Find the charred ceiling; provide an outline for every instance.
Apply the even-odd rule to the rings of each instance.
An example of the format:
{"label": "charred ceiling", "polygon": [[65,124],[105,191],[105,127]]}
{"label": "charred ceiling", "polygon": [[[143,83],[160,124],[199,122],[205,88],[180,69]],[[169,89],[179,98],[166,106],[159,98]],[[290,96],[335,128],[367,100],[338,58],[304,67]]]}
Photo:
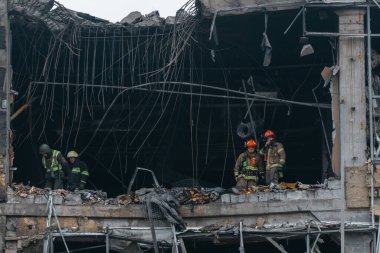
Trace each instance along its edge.
{"label": "charred ceiling", "polygon": [[[67,10],[61,6],[51,9],[51,3],[47,2],[40,15],[15,8],[12,24],[12,62],[14,87],[19,93],[13,109],[14,113],[23,105],[28,108],[11,122],[14,131],[15,163],[20,168],[15,180],[39,185],[43,176],[37,173],[41,166],[37,146],[46,142],[65,153],[75,147],[90,167],[92,187],[104,189],[112,195],[126,191],[130,176],[136,166],[147,167],[155,171],[160,182],[169,185],[215,185],[228,187],[232,185],[232,170],[236,157],[242,150],[243,139],[236,133],[240,124],[249,122],[247,103],[251,104],[251,110],[255,123],[257,135],[267,128],[275,129],[287,150],[287,180],[311,183],[321,180],[324,166],[324,176],[328,175],[329,154],[332,126],[330,105],[331,97],[329,87],[324,87],[320,74],[324,67],[336,64],[336,42],[334,38],[308,38],[315,53],[301,58],[299,54],[306,41],[302,38],[302,22],[298,19],[285,36],[284,32],[300,10],[253,13],[235,16],[204,17],[198,13],[195,3],[190,1],[177,15],[173,22],[160,20],[160,25],[136,25],[148,19],[158,20],[159,16],[153,13],[138,20],[115,24]],[[307,13],[308,30],[336,32],[337,17],[333,10],[315,9]],[[264,31],[270,43],[272,56],[269,66],[263,67],[265,53],[262,47]],[[56,15],[61,18],[57,24],[65,24],[64,29],[53,29],[46,19]],[[140,179],[139,186],[152,184],[148,179]]]}

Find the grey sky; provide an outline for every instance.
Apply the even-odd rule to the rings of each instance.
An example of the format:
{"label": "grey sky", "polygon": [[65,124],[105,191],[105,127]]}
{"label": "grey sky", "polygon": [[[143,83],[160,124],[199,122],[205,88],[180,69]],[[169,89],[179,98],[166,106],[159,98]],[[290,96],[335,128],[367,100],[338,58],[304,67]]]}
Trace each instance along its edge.
{"label": "grey sky", "polygon": [[106,19],[113,22],[119,21],[123,18],[129,13],[133,11],[139,11],[143,14],[147,14],[154,10],[159,10],[161,17],[174,16],[176,11],[188,0],[57,0],[62,4],[69,9],[87,13],[91,15]]}

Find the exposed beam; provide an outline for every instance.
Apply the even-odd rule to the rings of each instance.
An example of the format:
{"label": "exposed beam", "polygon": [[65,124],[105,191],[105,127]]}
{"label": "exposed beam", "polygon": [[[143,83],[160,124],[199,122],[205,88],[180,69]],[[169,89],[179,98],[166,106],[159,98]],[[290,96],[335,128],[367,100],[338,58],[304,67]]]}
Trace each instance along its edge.
{"label": "exposed beam", "polygon": [[280,244],[275,241],[270,237],[265,237],[266,239],[267,240],[281,252],[284,253],[288,253],[281,244]]}

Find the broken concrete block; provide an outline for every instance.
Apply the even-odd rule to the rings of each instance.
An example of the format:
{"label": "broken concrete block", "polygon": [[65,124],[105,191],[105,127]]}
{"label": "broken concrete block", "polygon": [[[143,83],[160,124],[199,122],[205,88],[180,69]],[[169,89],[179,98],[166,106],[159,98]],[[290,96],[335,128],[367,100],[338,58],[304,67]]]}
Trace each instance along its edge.
{"label": "broken concrete block", "polygon": [[241,203],[247,202],[248,200],[248,195],[250,194],[242,194],[237,196],[240,198],[238,198],[238,202]]}
{"label": "broken concrete block", "polygon": [[164,22],[164,19],[159,16],[159,12],[158,11],[154,11],[148,14],[144,17],[143,17],[141,22],[136,23],[135,26],[139,27],[162,26]]}
{"label": "broken concrete block", "polygon": [[248,197],[247,201],[251,203],[256,202],[258,202],[259,199],[258,194],[249,194]]}
{"label": "broken concrete block", "polygon": [[56,205],[62,205],[63,201],[63,197],[59,195],[55,195],[54,197],[53,195],[53,204]]}
{"label": "broken concrete block", "polygon": [[230,194],[224,194],[222,195],[221,196],[221,202],[224,203],[230,203],[231,201]]}
{"label": "broken concrete block", "polygon": [[307,199],[306,192],[302,191],[296,191],[292,192],[287,192],[287,199],[290,200],[305,199]]}
{"label": "broken concrete block", "polygon": [[340,180],[333,179],[331,180],[329,179],[327,183],[327,188],[330,189],[340,189],[341,184]]}
{"label": "broken concrete block", "polygon": [[268,200],[273,201],[284,201],[288,198],[287,197],[285,192],[269,192],[268,196]]}
{"label": "broken concrete block", "polygon": [[318,199],[337,199],[341,197],[341,192],[338,190],[316,190],[315,193],[315,198]]}
{"label": "broken concrete block", "polygon": [[14,193],[8,193],[8,198],[7,196],[8,200],[7,203],[19,203],[19,198],[17,196],[16,197]]}
{"label": "broken concrete block", "polygon": [[8,194],[8,203],[17,203],[30,204],[34,203],[34,195],[26,195],[26,197],[21,197],[17,195],[13,194]]}
{"label": "broken concrete block", "polygon": [[231,202],[229,203],[238,203],[239,201],[239,196],[241,195],[230,195],[230,200]]}
{"label": "broken concrete block", "polygon": [[120,23],[125,24],[127,24],[132,25],[142,21],[143,16],[142,15],[140,12],[136,11],[130,13],[120,21]]}
{"label": "broken concrete block", "polygon": [[64,204],[67,205],[81,205],[82,203],[82,201],[81,194],[71,193],[73,194],[69,194],[65,196],[64,200]]}
{"label": "broken concrete block", "polygon": [[35,198],[34,203],[37,204],[47,204],[47,197],[43,195],[36,195]]}
{"label": "broken concrete block", "polygon": [[173,25],[177,22],[176,21],[174,16],[168,16],[165,20],[165,24],[169,25]]}
{"label": "broken concrete block", "polygon": [[258,192],[258,200],[259,202],[268,201],[269,197],[269,192]]}
{"label": "broken concrete block", "polygon": [[145,15],[147,17],[160,17],[159,11],[157,10],[151,12],[150,13]]}

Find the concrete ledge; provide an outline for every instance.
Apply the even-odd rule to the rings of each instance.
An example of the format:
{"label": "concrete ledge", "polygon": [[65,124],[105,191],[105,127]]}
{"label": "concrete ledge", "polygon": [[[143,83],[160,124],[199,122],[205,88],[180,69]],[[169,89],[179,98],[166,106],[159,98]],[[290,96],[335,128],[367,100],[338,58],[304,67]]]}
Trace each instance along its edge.
{"label": "concrete ledge", "polygon": [[298,200],[321,199],[336,199],[340,198],[341,193],[340,189],[318,189],[320,190],[290,191],[276,193],[274,192],[260,192],[253,194],[243,194],[239,195],[231,194],[225,194],[221,196],[220,203],[240,203],[247,202],[252,203],[257,202],[280,201]]}
{"label": "concrete ledge", "polygon": [[[235,216],[261,214],[284,213],[295,212],[320,211],[335,211],[340,209],[340,199],[298,199],[296,200],[259,202],[225,203],[212,203],[204,205],[190,206],[181,206],[180,211],[181,216],[185,218],[200,217],[231,216]],[[104,206],[100,205],[86,206],[55,205],[57,215],[65,217],[76,217],[80,216],[87,217],[110,218],[145,218],[143,210],[143,206],[139,205],[117,206]],[[0,204],[0,215],[15,216],[33,216],[38,217],[47,215],[47,211],[46,204],[30,204],[9,203],[5,204]],[[245,199],[247,196],[241,197]]]}

